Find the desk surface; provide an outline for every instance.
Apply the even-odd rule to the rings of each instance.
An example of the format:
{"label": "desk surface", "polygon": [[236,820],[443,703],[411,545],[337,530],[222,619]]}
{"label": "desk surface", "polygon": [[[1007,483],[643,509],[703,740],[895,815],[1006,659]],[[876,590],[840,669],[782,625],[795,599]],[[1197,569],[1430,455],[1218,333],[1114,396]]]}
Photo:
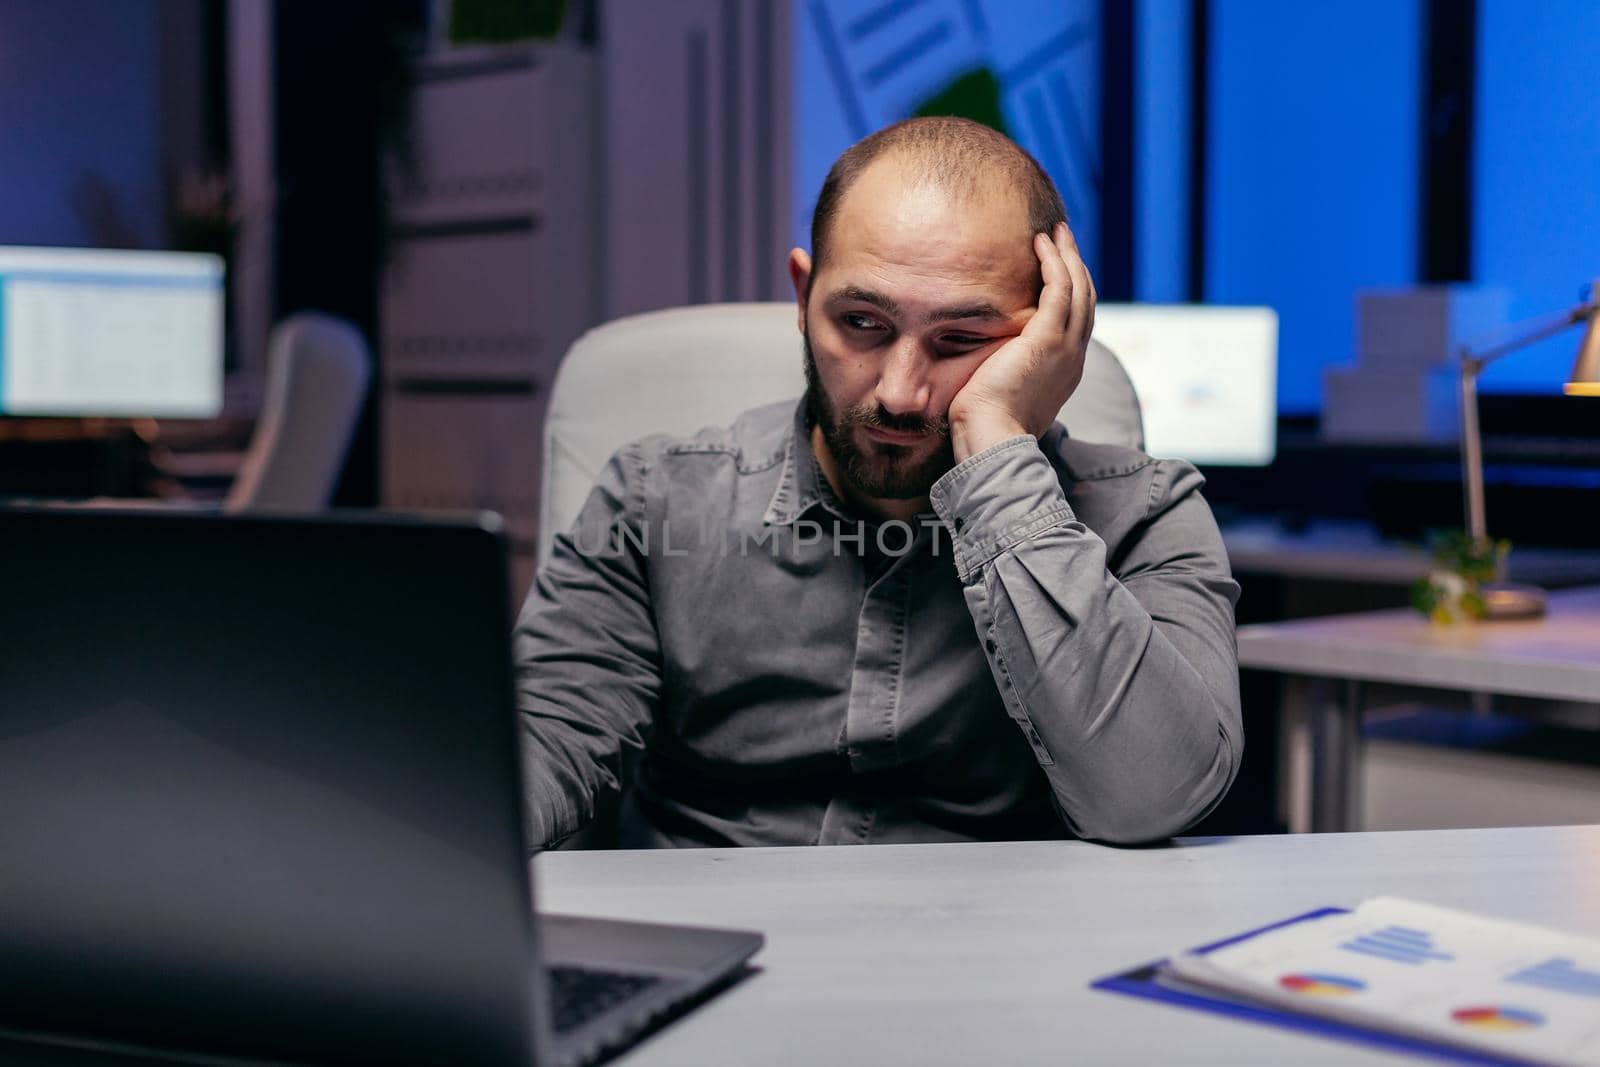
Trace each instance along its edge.
{"label": "desk surface", "polygon": [[1439,626],[1406,609],[1245,626],[1238,629],[1239,666],[1294,674],[1600,703],[1600,586],[1551,592],[1546,618]]}
{"label": "desk surface", "polygon": [[1293,1064],[1416,1063],[1391,1054],[1091,990],[1088,984],[1104,975],[1315,907],[1392,894],[1600,936],[1600,826],[1558,828],[1198,839],[1165,848],[1130,850],[1067,842],[639,852],[546,852],[535,861],[542,908],[596,916],[745,927],[764,930],[769,944],[754,962],[762,971],[656,1036],[623,1059],[625,1065],[741,1063],[816,1065],[895,1063],[926,1065],[1108,1063]]}

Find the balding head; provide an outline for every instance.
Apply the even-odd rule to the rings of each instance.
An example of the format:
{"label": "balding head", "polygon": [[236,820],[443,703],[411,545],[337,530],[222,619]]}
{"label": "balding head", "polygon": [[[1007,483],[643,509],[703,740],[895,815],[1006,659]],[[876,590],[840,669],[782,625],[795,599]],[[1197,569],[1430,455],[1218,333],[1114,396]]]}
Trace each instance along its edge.
{"label": "balding head", "polygon": [[830,169],[818,197],[811,224],[813,278],[825,259],[828,240],[845,194],[875,161],[892,156],[910,185],[936,186],[952,199],[965,200],[997,188],[1012,191],[1027,212],[1028,233],[1052,233],[1056,223],[1067,221],[1063,203],[1048,175],[1028,153],[999,132],[974,121],[954,117],[926,117],[905,120],[875,132],[843,152]]}

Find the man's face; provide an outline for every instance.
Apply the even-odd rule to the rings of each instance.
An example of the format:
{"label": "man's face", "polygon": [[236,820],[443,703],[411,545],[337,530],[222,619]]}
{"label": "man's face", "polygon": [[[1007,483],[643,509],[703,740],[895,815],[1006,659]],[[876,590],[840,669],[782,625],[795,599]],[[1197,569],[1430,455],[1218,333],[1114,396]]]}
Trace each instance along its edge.
{"label": "man's face", "polygon": [[969,196],[907,181],[899,161],[889,156],[875,161],[845,193],[829,234],[826,260],[814,271],[808,255],[797,248],[789,257],[805,343],[808,398],[834,465],[853,493],[868,500],[913,500],[925,497],[934,481],[953,466],[947,414],[952,400],[980,364],[1005,341],[1017,335],[1033,312],[1039,285],[1037,264],[1021,194],[999,185]]}

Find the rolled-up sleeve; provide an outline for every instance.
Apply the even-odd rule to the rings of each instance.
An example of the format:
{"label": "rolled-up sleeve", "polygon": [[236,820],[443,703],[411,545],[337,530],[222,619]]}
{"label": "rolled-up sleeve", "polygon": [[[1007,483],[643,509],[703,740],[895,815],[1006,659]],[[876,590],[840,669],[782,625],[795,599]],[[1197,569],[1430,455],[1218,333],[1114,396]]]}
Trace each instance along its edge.
{"label": "rolled-up sleeve", "polygon": [[639,750],[645,743],[660,693],[660,649],[648,594],[647,563],[642,550],[642,463],[638,446],[629,446],[610,460],[570,532],[557,536],[522,609],[512,636],[530,844],[547,846],[582,828],[594,815],[597,795],[619,789],[623,750]]}
{"label": "rolled-up sleeve", "polygon": [[965,460],[934,484],[930,502],[952,534],[957,571],[993,676],[1009,714],[1027,738],[1070,830],[1083,837],[1114,842],[1152,841],[1181,832],[1216,806],[1232,781],[1242,750],[1233,608],[1238,596],[1217,526],[1200,492],[1203,478],[1182,461],[1150,460],[1137,471],[1143,515],[1117,545],[1113,569],[1108,569],[1107,544],[1076,517],[1056,472],[1032,437],[1011,438]]}

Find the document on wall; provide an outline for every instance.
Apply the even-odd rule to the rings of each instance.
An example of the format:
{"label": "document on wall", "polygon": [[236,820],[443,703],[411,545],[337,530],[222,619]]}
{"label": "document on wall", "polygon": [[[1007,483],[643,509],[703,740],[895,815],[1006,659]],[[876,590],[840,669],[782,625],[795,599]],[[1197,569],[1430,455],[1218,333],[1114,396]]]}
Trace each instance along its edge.
{"label": "document on wall", "polygon": [[1233,999],[1531,1063],[1600,1067],[1600,940],[1395,898],[1375,898],[1352,910],[1330,909],[1173,957],[1162,966],[1161,978],[1221,992]]}

